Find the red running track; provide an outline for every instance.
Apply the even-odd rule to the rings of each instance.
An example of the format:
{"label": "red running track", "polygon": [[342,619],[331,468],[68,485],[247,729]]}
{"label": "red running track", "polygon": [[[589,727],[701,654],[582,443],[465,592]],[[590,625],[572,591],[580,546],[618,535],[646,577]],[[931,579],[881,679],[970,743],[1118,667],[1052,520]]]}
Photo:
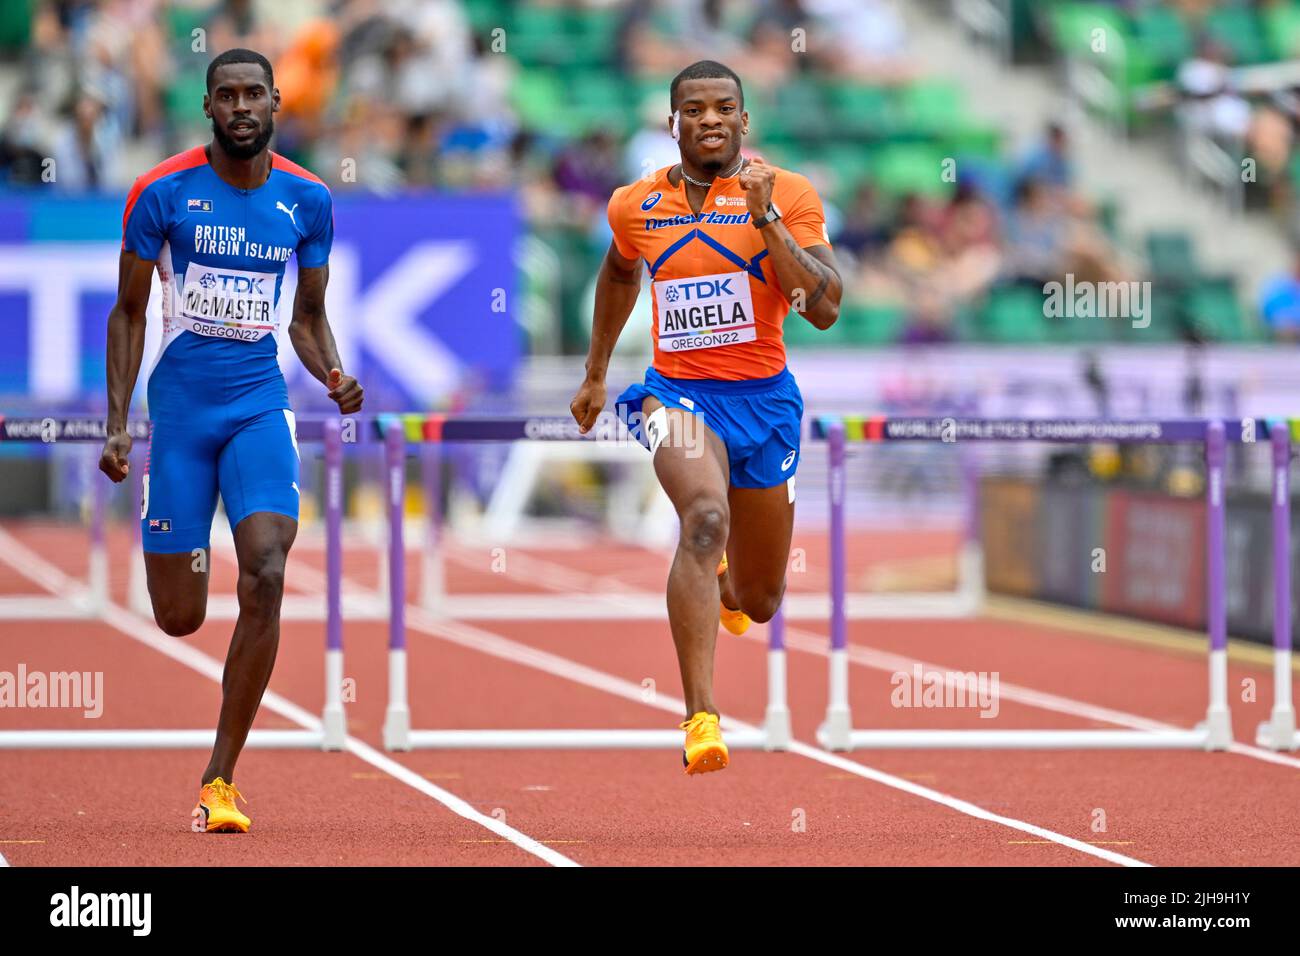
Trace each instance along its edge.
{"label": "red running track", "polygon": [[[577,864],[592,865],[1110,865],[1089,848],[1156,865],[1296,865],[1300,858],[1291,810],[1300,802],[1300,761],[1276,763],[1237,753],[1086,751],[890,751],[831,756],[737,751],[726,772],[687,779],[676,752],[420,751],[368,761],[353,753],[248,750],[241,759],[237,782],[249,797],[253,830],[245,837],[191,834],[188,819],[207,754],[197,751],[0,751],[0,852],[14,865],[208,865],[239,864],[532,865],[545,861],[397,778],[403,768]],[[1069,700],[1186,727],[1202,717],[1206,680],[1204,659],[1157,648],[1104,641],[1066,629],[980,618],[976,620],[853,622],[852,706],[857,727],[1108,727],[1070,710]],[[409,632],[412,724],[417,728],[524,727],[673,727],[680,686],[665,620],[478,622],[466,626],[558,657],[560,675],[462,646],[415,619]],[[209,727],[220,703],[217,682],[105,622],[0,622],[0,670],[105,672],[105,705],[98,721],[60,710],[0,710],[0,728]],[[509,550],[506,573],[492,573],[490,548],[456,547],[448,568],[449,589],[511,594],[597,587],[660,591],[667,559],[640,549],[610,546],[577,551]],[[1065,713],[1004,699],[992,720],[968,710],[895,709],[889,701],[895,657],[963,670],[998,671],[1001,681],[1068,698]],[[356,682],[348,730],[378,751],[386,696],[386,625],[382,622],[347,622],[345,674]],[[757,723],[765,705],[763,627],[742,638],[719,635],[716,697],[728,716]],[[323,624],[286,621],[271,691],[315,716],[323,703]],[[824,628],[798,621],[790,628],[789,693],[796,737],[809,745],[825,704]],[[85,571],[80,533],[69,529],[17,525],[5,529],[48,563],[75,575]],[[232,624],[213,620],[188,639],[165,638],[147,621],[119,614],[114,619],[134,635],[223,657]],[[1238,738],[1246,741],[1272,700],[1268,669],[1233,665],[1229,685],[1257,681],[1256,703],[1233,701]],[[307,538],[291,557],[289,589],[313,594],[323,557]],[[907,554],[887,539],[854,540],[855,567],[864,567],[869,548],[884,556],[924,557],[912,535]],[[816,589],[825,578],[819,544],[807,539],[807,573],[792,576],[792,589]],[[10,560],[0,562],[0,594],[38,592]],[[348,580],[373,584],[377,572],[373,553],[347,554]],[[233,566],[221,556],[213,561],[213,592],[233,590]],[[257,728],[297,727],[264,703]],[[115,570],[124,567],[131,550],[125,533],[111,539]],[[622,680],[602,690],[583,682],[592,676],[564,661]],[[509,570],[510,556],[531,572],[548,567],[545,586]],[[125,602],[123,574],[116,575],[114,597]]]}

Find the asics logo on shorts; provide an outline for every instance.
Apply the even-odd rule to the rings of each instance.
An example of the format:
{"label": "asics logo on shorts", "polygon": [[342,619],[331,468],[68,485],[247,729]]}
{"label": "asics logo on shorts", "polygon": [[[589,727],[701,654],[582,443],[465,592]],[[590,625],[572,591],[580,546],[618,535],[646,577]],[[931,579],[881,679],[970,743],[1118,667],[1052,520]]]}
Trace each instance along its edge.
{"label": "asics logo on shorts", "polygon": [[782,462],[781,468],[782,472],[788,470],[792,466],[797,455],[797,450],[791,450]]}

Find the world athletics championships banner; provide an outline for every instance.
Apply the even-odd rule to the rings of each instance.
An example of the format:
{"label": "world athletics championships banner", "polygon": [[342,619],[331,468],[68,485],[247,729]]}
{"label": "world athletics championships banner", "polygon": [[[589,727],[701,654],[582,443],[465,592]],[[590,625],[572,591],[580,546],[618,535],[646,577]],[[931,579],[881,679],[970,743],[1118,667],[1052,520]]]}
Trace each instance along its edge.
{"label": "world athletics championships banner", "polygon": [[[377,407],[430,408],[462,389],[509,389],[525,345],[520,327],[514,251],[522,232],[514,198],[506,195],[421,195],[389,199],[335,196],[336,237],[330,264],[327,310],[345,368],[362,381]],[[47,407],[103,400],[106,317],[115,300],[123,198],[73,199],[10,196],[0,201],[0,395]],[[280,358],[293,395],[319,399],[317,387],[300,365],[286,334],[296,283],[296,264],[291,260],[281,295]],[[158,348],[160,324],[156,278],[138,396]]]}

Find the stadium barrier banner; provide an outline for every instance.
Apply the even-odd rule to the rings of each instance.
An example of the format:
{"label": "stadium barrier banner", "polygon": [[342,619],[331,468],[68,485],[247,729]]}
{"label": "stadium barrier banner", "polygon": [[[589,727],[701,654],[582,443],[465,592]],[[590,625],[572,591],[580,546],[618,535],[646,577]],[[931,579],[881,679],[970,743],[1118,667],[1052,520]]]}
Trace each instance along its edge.
{"label": "stadium barrier banner", "polygon": [[[511,387],[526,344],[520,327],[514,250],[523,233],[515,198],[506,194],[459,195],[428,193],[389,199],[342,194],[334,197],[335,240],[330,262],[327,311],[344,366],[364,383],[368,398],[392,408],[433,409],[474,388],[503,392]],[[116,296],[124,198],[9,197],[0,199],[0,369],[0,394],[43,409],[103,399],[106,320]],[[295,356],[287,336],[298,272],[290,260],[280,298],[280,358],[292,395],[302,410],[329,405]],[[137,398],[141,395],[159,343],[158,288],[155,281]]]}
{"label": "stadium barrier banner", "polygon": [[1039,596],[1047,600],[1079,607],[1096,607],[1100,600],[1100,576],[1093,570],[1104,558],[1107,496],[1099,488],[1048,482],[1041,489],[1037,526],[1040,579]]}
{"label": "stadium barrier banner", "polygon": [[1039,542],[1036,528],[1039,517],[1040,486],[1036,482],[1025,479],[1001,477],[986,477],[981,482],[980,507],[980,525],[985,555],[986,586],[992,591],[1025,597],[1038,597],[1041,593],[1039,575]]}
{"label": "stadium barrier banner", "polygon": [[[1200,630],[1206,628],[1205,585],[1205,515],[1203,499],[1170,496],[1159,492],[1100,486],[1077,486],[1019,478],[985,477],[980,484],[981,534],[985,557],[986,586],[992,591]],[[1269,497],[1261,493],[1237,493],[1228,495],[1226,531],[1226,598],[1230,635],[1270,645],[1273,625],[1272,512]],[[1300,507],[1293,507],[1292,552],[1293,581],[1300,582]],[[1300,602],[1293,601],[1293,634],[1300,634]]]}

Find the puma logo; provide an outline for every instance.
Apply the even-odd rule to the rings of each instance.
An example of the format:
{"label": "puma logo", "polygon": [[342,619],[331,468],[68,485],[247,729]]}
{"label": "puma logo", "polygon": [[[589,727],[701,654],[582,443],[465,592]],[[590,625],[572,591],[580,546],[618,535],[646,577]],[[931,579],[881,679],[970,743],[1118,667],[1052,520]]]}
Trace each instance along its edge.
{"label": "puma logo", "polygon": [[276,201],[276,209],[283,212],[288,215],[296,227],[295,210],[299,204],[295,203],[291,210],[280,201]]}

